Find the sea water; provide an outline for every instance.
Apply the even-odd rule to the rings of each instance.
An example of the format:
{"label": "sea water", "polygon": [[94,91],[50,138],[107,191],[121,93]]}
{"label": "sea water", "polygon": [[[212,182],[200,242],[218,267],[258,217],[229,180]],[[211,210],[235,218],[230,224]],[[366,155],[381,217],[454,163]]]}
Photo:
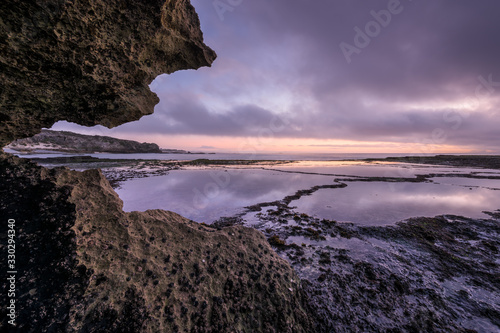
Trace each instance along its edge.
{"label": "sea water", "polygon": [[[294,207],[295,211],[317,217],[366,225],[387,225],[411,217],[447,214],[461,215],[473,218],[482,218],[488,216],[482,212],[500,209],[500,178],[500,170],[496,170],[389,162],[366,162],[355,159],[395,157],[405,154],[257,154],[235,153],[201,154],[119,154],[98,153],[84,155],[101,158],[120,159],[184,160],[205,159],[232,160],[283,160],[296,162],[283,164],[241,167],[201,167],[170,171],[168,175],[126,180],[117,191],[122,200],[126,211],[144,211],[148,209],[163,209],[173,211],[199,222],[211,223],[221,217],[240,215],[251,219],[252,214],[245,214],[247,206],[279,201],[302,190],[318,186],[344,183],[346,187],[320,189],[292,201],[289,206]],[[35,154],[17,154],[22,157],[39,158],[83,155],[47,152],[42,151]],[[424,183],[417,183],[409,181],[419,175],[436,174]],[[406,178],[398,182],[388,181],[388,178],[397,179]],[[386,179],[374,182],[371,176]]]}
{"label": "sea water", "polygon": [[[473,218],[487,218],[483,211],[493,211],[500,208],[500,179],[467,178],[479,169],[405,164],[401,163],[332,162],[313,162],[309,161],[270,166],[234,167],[206,167],[172,171],[164,176],[127,180],[116,190],[124,202],[124,210],[129,211],[155,209],[163,209],[173,211],[199,222],[211,223],[221,217],[241,215],[245,218],[246,207],[279,201],[300,191],[323,185],[345,184],[348,186],[336,188],[320,188],[289,203],[298,214],[303,213],[316,217],[365,225],[388,225],[411,217],[447,214],[460,215]],[[440,176],[429,177],[426,182],[413,182],[415,175],[436,174]],[[500,171],[480,169],[491,177],[500,177]],[[373,177],[391,177],[392,181],[386,180],[374,181]],[[404,178],[394,183],[395,178]]]}

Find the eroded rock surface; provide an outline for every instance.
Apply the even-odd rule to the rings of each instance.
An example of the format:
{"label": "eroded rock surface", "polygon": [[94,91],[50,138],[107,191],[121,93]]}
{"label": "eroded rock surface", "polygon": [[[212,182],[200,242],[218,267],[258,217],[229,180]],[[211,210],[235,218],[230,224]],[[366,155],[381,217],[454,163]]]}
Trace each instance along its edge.
{"label": "eroded rock surface", "polygon": [[[238,226],[216,229],[192,222],[174,213],[159,210],[143,212],[124,213],[120,199],[99,170],[79,172],[64,168],[48,169],[5,153],[0,153],[0,207],[2,219],[15,219],[16,241],[16,327],[7,323],[6,307],[2,307],[0,331],[40,332],[320,332],[308,306],[298,278],[288,263],[275,254],[260,231]],[[31,136],[58,120],[65,120],[84,125],[101,124],[110,127],[137,119],[151,112],[158,99],[147,87],[158,74],[210,65],[216,54],[203,43],[198,18],[188,0],[144,1],[15,0],[0,3],[0,145],[4,146],[13,140]],[[0,231],[2,254],[6,248],[7,227]],[[8,304],[7,293],[1,292],[1,304]],[[2,267],[6,267],[7,256],[1,256]],[[4,278],[1,290],[8,290],[7,282]]]}
{"label": "eroded rock surface", "polygon": [[136,120],[152,112],[159,99],[147,87],[156,76],[184,69],[193,69],[210,65],[215,58],[215,52],[204,45],[198,17],[188,0],[152,0],[148,1],[114,0],[103,1],[99,0],[82,1],[56,0],[45,1],[27,0],[15,0],[0,2],[0,145],[4,146],[15,139],[33,136],[43,128],[50,128],[53,123],[59,120],[65,120],[88,126],[99,124],[109,127]]}
{"label": "eroded rock surface", "polygon": [[[2,188],[0,192],[1,208],[6,215],[16,220],[18,250],[18,331],[23,332],[41,332],[55,330],[61,332],[314,332],[316,328],[298,278],[288,263],[276,254],[259,231],[239,226],[216,229],[190,221],[174,213],[158,210],[128,213],[122,212],[122,202],[102,174],[96,170],[81,172],[71,171],[66,168],[46,169],[26,160],[3,155],[1,161]],[[6,318],[5,306],[2,310],[2,318]],[[6,282],[2,281],[2,287],[6,289]]]}
{"label": "eroded rock surface", "polygon": [[31,152],[39,149],[44,150],[60,152],[87,153],[103,152],[110,153],[160,153],[162,152],[158,145],[154,143],[140,143],[136,141],[128,140],[124,140],[106,136],[92,136],[63,131],[42,130],[41,133],[29,138],[19,139],[11,143],[6,147],[18,151]]}

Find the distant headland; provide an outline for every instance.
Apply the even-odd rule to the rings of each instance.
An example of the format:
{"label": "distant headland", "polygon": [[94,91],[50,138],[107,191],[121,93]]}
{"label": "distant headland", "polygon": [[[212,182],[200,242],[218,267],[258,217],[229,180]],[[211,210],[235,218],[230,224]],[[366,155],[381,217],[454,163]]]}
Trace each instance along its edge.
{"label": "distant headland", "polygon": [[207,154],[202,152],[192,152],[184,150],[164,148],[160,148],[156,143],[141,143],[136,141],[119,139],[107,136],[91,135],[86,135],[65,131],[42,130],[40,133],[30,138],[19,139],[13,142],[6,147],[24,153],[31,153],[41,151],[75,153],[155,153],[178,154]]}

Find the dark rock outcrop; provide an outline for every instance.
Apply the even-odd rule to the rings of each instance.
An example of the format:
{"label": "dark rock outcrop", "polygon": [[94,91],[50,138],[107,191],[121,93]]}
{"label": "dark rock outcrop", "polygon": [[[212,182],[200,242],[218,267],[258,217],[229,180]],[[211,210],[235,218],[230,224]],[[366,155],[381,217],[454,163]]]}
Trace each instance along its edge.
{"label": "dark rock outcrop", "polygon": [[[174,213],[158,210],[128,213],[122,212],[122,202],[101,173],[96,170],[77,172],[64,168],[46,169],[26,160],[3,154],[1,160],[1,184],[0,198],[2,214],[16,220],[17,238],[17,320],[19,332],[43,332],[53,330],[60,332],[171,332],[182,331],[205,332],[314,332],[315,328],[300,281],[288,263],[276,254],[259,231],[239,226],[215,229],[188,220]],[[2,310],[2,328],[8,327],[5,306]],[[8,283],[4,280],[2,286],[5,291]]]}
{"label": "dark rock outcrop", "polygon": [[130,140],[124,140],[106,136],[92,136],[63,131],[42,130],[42,132],[30,138],[18,139],[6,147],[20,151],[31,151],[37,149],[65,152],[84,153],[104,152],[111,153],[162,153],[162,151],[156,143],[141,143]]}
{"label": "dark rock outcrop", "polygon": [[[299,281],[289,264],[274,253],[261,233],[241,226],[213,229],[185,219],[174,213],[159,210],[128,213],[122,211],[122,202],[99,170],[77,172],[64,168],[48,169],[5,153],[0,153],[0,209],[2,218],[15,220],[16,262],[16,327],[7,323],[6,306],[2,307],[0,331],[39,332],[318,332]],[[151,112],[157,99],[146,86],[157,74],[210,65],[216,54],[203,44],[197,15],[188,0],[144,1],[14,0],[0,3],[0,145],[4,146],[13,140],[31,136],[58,120],[66,120],[85,125],[101,124],[110,127],[136,119]],[[8,281],[3,279],[0,303],[7,304]],[[0,230],[1,249],[4,254],[8,237],[6,227]],[[1,256],[1,267],[6,267],[7,256]]]}
{"label": "dark rock outcrop", "polygon": [[153,112],[153,107],[159,100],[147,87],[158,74],[210,65],[216,54],[204,44],[197,15],[188,0],[162,0],[138,1],[130,0],[86,1],[52,0],[48,1],[26,0],[13,0],[0,2],[0,145],[4,146],[15,139],[33,136],[43,128],[50,128],[53,123],[59,120],[65,120],[88,126],[99,124],[109,127],[136,120],[142,116]]}

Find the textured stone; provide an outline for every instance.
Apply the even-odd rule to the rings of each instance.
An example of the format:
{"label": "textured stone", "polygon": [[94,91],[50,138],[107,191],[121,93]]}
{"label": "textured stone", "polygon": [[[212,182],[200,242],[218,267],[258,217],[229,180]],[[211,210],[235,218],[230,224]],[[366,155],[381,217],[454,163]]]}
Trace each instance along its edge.
{"label": "textured stone", "polygon": [[150,91],[148,86],[157,75],[183,69],[193,69],[210,65],[215,58],[215,52],[204,45],[197,15],[188,0],[145,0],[141,1],[125,0],[77,0],[73,1],[65,0],[38,1],[34,0],[14,0],[0,2],[0,145],[4,146],[15,139],[33,136],[43,127],[48,128],[57,120],[65,120],[88,126],[99,124],[109,127],[136,120],[152,111],[159,98]]}
{"label": "textured stone", "polygon": [[[44,332],[50,329],[60,332],[173,332],[177,331],[203,332],[318,332],[300,281],[288,263],[274,252],[262,233],[254,229],[238,226],[216,229],[190,221],[174,213],[160,210],[127,213],[122,210],[122,202],[99,170],[90,170],[83,172],[71,171],[66,168],[46,169],[26,160],[0,153],[0,199],[2,215],[16,220],[18,271],[17,300],[18,332]],[[0,309],[3,319],[0,329],[7,327],[6,307]],[[6,305],[6,293],[1,293],[0,300]],[[5,268],[6,256],[1,256],[0,261]],[[7,281],[3,280],[2,289],[7,289]]]}
{"label": "textured stone", "polygon": [[[289,264],[275,253],[260,232],[240,226],[214,229],[188,220],[174,213],[159,210],[128,213],[123,212],[121,201],[99,170],[79,172],[64,168],[48,169],[5,153],[0,153],[0,216],[16,220],[17,248],[17,327],[8,327],[5,307],[1,308],[0,331],[41,332],[321,332],[316,325],[298,279]],[[216,54],[203,44],[198,18],[188,0],[109,1],[13,0],[0,3],[0,141],[2,146],[16,139],[32,136],[61,119],[85,125],[101,124],[110,127],[133,120],[152,112],[157,99],[147,86],[156,75],[183,69],[210,66]],[[7,304],[7,293],[0,293],[1,304]],[[7,256],[0,256],[0,265],[6,267]],[[0,231],[2,240],[6,239],[5,228]],[[7,287],[5,278],[1,283],[4,291]]]}
{"label": "textured stone", "polygon": [[160,153],[162,152],[158,145],[154,143],[141,143],[130,140],[124,140],[106,136],[92,136],[63,131],[42,130],[41,133],[29,138],[19,139],[11,143],[6,147],[14,150],[30,152],[39,149],[64,152],[85,153],[103,152],[112,153]]}

